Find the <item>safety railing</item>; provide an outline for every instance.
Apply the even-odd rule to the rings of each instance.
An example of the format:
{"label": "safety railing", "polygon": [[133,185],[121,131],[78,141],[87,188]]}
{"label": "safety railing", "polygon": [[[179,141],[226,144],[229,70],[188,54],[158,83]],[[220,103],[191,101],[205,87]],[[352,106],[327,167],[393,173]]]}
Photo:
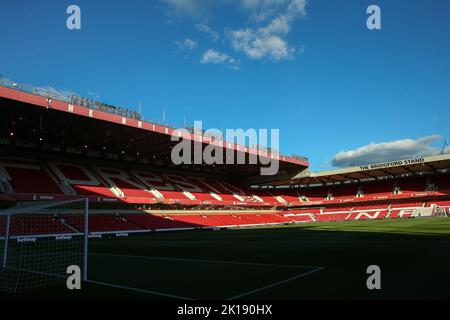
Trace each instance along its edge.
{"label": "safety railing", "polygon": [[[18,83],[11,80],[0,75],[0,86],[44,97],[62,101],[75,105],[106,112],[134,119],[143,120],[140,113],[130,109],[111,105],[91,99],[82,97],[70,92],[60,91],[51,87],[39,87]],[[281,155],[278,150],[260,145],[246,145],[245,147],[267,152],[273,154],[277,154]],[[199,132],[192,126],[186,124],[183,126],[188,132],[200,135],[206,138],[211,138],[205,131]],[[293,154],[294,155],[286,155],[286,157],[307,162],[310,160],[306,157]],[[150,121],[175,130],[181,128],[174,125],[169,125],[165,122],[161,121]],[[235,143],[232,141],[228,141],[222,136],[214,136],[215,139],[226,142]]]}

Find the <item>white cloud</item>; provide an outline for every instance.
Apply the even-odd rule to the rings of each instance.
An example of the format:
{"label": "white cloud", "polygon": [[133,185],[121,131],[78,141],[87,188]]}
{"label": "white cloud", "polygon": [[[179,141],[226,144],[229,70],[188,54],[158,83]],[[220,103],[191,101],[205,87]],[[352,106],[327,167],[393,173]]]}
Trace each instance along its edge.
{"label": "white cloud", "polygon": [[208,50],[204,52],[200,61],[203,64],[222,64],[224,63],[235,64],[235,59],[230,56],[224,53],[217,51],[213,49],[208,49]]}
{"label": "white cloud", "polygon": [[232,46],[235,50],[244,52],[250,59],[260,59],[268,57],[276,61],[292,58],[296,51],[295,47],[289,45],[286,38],[292,29],[292,25],[295,20],[306,15],[306,0],[281,0],[277,2],[270,0],[245,0],[244,5],[254,8],[260,7],[258,14],[260,19],[266,19],[267,17],[275,15],[265,26],[257,28],[248,28],[237,30],[229,30],[227,34]]}
{"label": "white cloud", "polygon": [[232,31],[228,32],[228,36],[231,42],[232,47],[237,51],[243,51],[250,59],[263,59],[261,58],[269,57],[276,61],[284,59],[288,59],[292,57],[295,51],[295,48],[289,46],[287,42],[277,35],[267,34],[263,34],[252,29],[243,29],[245,30]]}
{"label": "white cloud", "polygon": [[285,12],[293,16],[306,15],[306,0],[161,0],[178,13],[187,15],[195,19],[200,19],[215,8],[232,7],[244,9],[245,11],[250,13],[252,20],[258,22],[277,16],[282,12]]}
{"label": "white cloud", "polygon": [[[235,51],[244,53],[249,59],[260,59],[269,58],[274,61],[278,61],[293,58],[294,54],[302,52],[289,43],[287,38],[293,27],[294,22],[300,18],[306,16],[306,8],[307,0],[192,0],[162,0],[178,12],[186,14],[195,19],[201,19],[205,21],[205,14],[210,13],[212,8],[216,9],[228,6],[229,7],[239,8],[241,13],[247,14],[247,21],[250,25],[244,28],[228,28],[224,25],[225,35],[229,41],[227,42]],[[220,35],[204,23],[196,24],[197,30],[208,35],[215,41],[219,39]]]}
{"label": "white cloud", "polygon": [[196,25],[197,30],[201,32],[206,34],[214,40],[217,41],[220,37],[218,33],[210,28],[207,24],[201,23],[197,24]]}
{"label": "white cloud", "polygon": [[198,18],[204,15],[208,11],[210,6],[212,2],[207,1],[203,0],[162,0],[162,2],[165,2],[179,14],[187,15],[194,18]]}
{"label": "white cloud", "polygon": [[[425,156],[438,154],[441,150],[431,145],[432,143],[441,139],[440,135],[433,135],[415,139],[409,139],[397,140],[388,142],[374,143],[352,150],[346,151],[342,151],[336,154],[332,160],[332,165],[336,167],[342,167],[356,165],[360,165],[411,158],[419,156]],[[447,146],[446,152],[450,151]]]}
{"label": "white cloud", "polygon": [[178,41],[176,42],[177,46],[181,49],[186,49],[193,50],[197,48],[198,46],[197,42],[191,39],[188,38],[182,41]]}
{"label": "white cloud", "polygon": [[259,22],[269,19],[278,15],[282,12],[284,12],[294,16],[306,16],[306,0],[243,0],[239,3],[241,3],[242,7],[250,11],[254,21]]}

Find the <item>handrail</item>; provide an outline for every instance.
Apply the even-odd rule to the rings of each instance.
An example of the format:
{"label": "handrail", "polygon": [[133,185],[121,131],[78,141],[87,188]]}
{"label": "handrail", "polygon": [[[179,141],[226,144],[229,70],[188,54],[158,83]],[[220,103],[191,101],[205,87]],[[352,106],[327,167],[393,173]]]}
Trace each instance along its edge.
{"label": "handrail", "polygon": [[[130,109],[111,105],[95,100],[82,97],[70,92],[59,91],[51,87],[35,87],[30,85],[22,84],[13,81],[0,75],[0,86],[16,90],[62,101],[75,105],[119,115],[139,120],[142,120],[140,113]],[[279,150],[261,145],[247,145],[245,147],[280,155]],[[207,133],[194,131],[196,129],[188,124],[183,126],[189,133],[201,135],[201,136],[207,138],[211,138]],[[305,157],[293,154],[284,156],[301,161],[309,162],[309,158]],[[176,130],[176,126],[170,126],[166,123],[161,121],[152,121],[155,123]],[[223,136],[214,136],[214,138],[221,141],[228,142]]]}

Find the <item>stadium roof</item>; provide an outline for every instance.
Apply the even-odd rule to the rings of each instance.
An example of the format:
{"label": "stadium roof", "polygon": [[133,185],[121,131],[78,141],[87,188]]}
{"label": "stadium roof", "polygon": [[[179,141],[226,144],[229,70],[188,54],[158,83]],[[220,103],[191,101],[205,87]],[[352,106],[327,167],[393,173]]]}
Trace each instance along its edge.
{"label": "stadium roof", "polygon": [[[39,92],[23,90],[20,86],[11,88],[0,85],[0,144],[13,147],[37,148],[41,151],[49,152],[53,151],[95,156],[112,160],[123,160],[161,166],[174,166],[170,160],[171,150],[179,142],[170,140],[176,129],[166,126],[152,123],[141,120],[139,114],[131,112],[127,109],[104,105],[89,107],[77,105],[57,96],[49,94],[45,95]],[[308,159],[297,156],[285,156],[275,152],[244,146],[221,140],[215,140],[202,134],[191,133],[187,131],[181,134],[182,138],[202,144],[202,148],[211,145],[227,150],[233,150],[236,159],[238,153],[245,155],[245,164],[202,165],[182,165],[183,169],[202,171],[245,177],[258,175],[263,166],[259,160],[257,164],[249,164],[249,155],[256,155],[260,158],[279,160],[279,165],[281,172],[296,174],[309,166]]]}
{"label": "stadium roof", "polygon": [[372,164],[337,169],[328,171],[312,173],[306,171],[298,174],[288,179],[281,179],[277,181],[273,181],[270,185],[298,185],[327,184],[349,181],[358,181],[374,179],[385,177],[394,177],[409,174],[415,174],[425,172],[433,173],[445,169],[450,169],[450,154],[444,154],[434,156],[422,157]]}

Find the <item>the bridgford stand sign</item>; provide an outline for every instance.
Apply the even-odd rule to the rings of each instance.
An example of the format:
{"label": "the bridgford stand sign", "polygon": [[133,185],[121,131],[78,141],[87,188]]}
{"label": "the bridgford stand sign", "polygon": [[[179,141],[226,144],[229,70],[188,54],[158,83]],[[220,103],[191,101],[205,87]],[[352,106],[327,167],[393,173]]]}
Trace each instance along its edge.
{"label": "the bridgford stand sign", "polygon": [[384,168],[399,166],[415,164],[423,163],[425,162],[425,158],[421,157],[422,158],[417,158],[402,160],[387,162],[375,164],[360,166],[360,169],[363,170],[377,169]]}

